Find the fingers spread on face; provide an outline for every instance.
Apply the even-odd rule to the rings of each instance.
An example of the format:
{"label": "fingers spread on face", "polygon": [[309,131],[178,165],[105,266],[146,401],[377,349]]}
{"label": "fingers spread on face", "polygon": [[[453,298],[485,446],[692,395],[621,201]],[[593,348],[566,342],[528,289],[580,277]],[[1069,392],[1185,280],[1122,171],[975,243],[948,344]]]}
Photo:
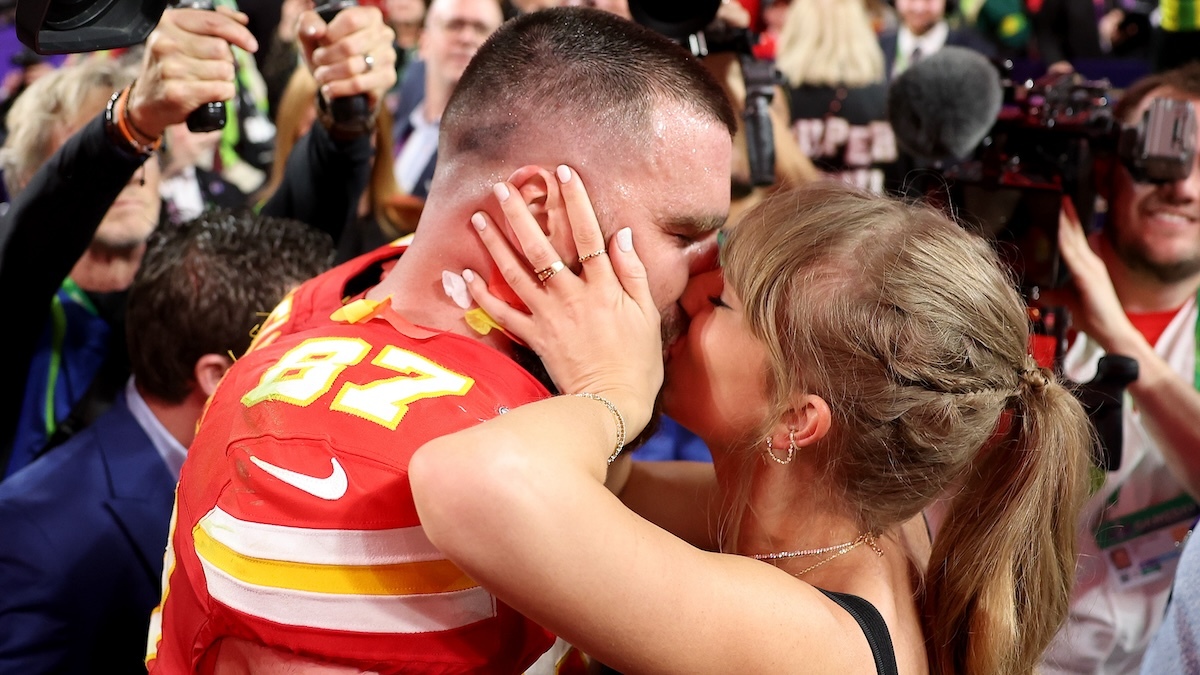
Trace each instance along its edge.
{"label": "fingers spread on face", "polygon": [[578,174],[566,165],[560,165],[556,170],[556,176],[560,185],[578,255],[578,260],[586,273],[595,274],[612,273],[608,261],[600,260],[608,251],[589,196]]}
{"label": "fingers spread on face", "polygon": [[493,190],[530,268],[541,277],[541,281],[545,282],[563,271],[564,264],[559,255],[543,232],[538,222],[515,187],[511,183],[504,182],[495,184]]}
{"label": "fingers spread on face", "polygon": [[539,291],[538,283],[530,271],[529,265],[505,237],[502,232],[485,212],[480,211],[471,216],[471,223],[483,243],[505,283],[526,303]]}

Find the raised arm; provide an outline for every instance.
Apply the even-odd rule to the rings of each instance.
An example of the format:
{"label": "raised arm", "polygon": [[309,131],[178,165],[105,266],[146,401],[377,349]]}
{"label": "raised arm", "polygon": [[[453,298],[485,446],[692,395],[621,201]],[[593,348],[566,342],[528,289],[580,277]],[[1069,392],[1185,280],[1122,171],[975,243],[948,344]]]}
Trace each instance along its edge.
{"label": "raised arm", "polygon": [[1200,498],[1200,426],[1195,421],[1200,418],[1200,395],[1193,383],[1181,377],[1156,351],[1132,323],[1124,311],[1104,262],[1091,248],[1077,216],[1068,202],[1060,218],[1059,243],[1062,256],[1071,271],[1076,294],[1070,309],[1081,330],[1096,341],[1108,353],[1131,357],[1138,362],[1138,377],[1127,388],[1140,412],[1144,424],[1158,442],[1164,458],[1175,476],[1194,498]]}
{"label": "raised arm", "polygon": [[[54,295],[88,247],[106,212],[148,157],[108,131],[102,111],[64,142],[13,198],[7,213],[0,220],[0,289],[8,300],[8,310],[25,325],[45,326]],[[217,12],[167,10],[149,38],[136,83],[120,103],[139,131],[138,142],[149,147],[169,125],[183,122],[189,112],[204,102],[233,96],[233,72],[228,43],[254,50],[254,39],[244,25],[246,16],[224,10]],[[18,343],[7,359],[10,367],[0,370],[0,379],[10,384],[1,388],[0,438],[10,439],[19,413],[29,362],[40,333],[35,329],[13,332]],[[0,448],[0,465],[6,464],[7,448]]]}
{"label": "raised arm", "polygon": [[374,116],[379,111],[383,95],[396,83],[394,33],[383,21],[381,12],[376,7],[350,7],[341,11],[327,24],[313,11],[306,11],[300,17],[299,34],[305,62],[319,85],[319,109],[329,110],[328,101],[361,94],[366,94],[372,116],[366,125],[359,127],[338,125],[330,114],[322,114],[309,132],[294,147],[286,165],[283,181],[261,210],[263,214],[302,220],[328,233],[337,241],[348,223],[354,218],[360,197],[369,179],[373,149]]}

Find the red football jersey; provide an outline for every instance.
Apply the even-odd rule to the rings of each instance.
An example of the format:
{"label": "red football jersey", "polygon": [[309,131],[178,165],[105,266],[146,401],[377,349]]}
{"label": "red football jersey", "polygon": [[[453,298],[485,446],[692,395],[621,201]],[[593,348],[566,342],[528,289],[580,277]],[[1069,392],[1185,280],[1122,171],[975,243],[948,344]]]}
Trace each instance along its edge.
{"label": "red football jersey", "polygon": [[153,619],[147,659],[151,673],[211,673],[214,643],[235,636],[316,659],[386,673],[521,672],[553,644],[554,636],[502,604],[449,561],[425,538],[412,498],[406,470],[411,454],[426,441],[484,421],[511,408],[550,395],[542,385],[507,356],[476,340],[408,325],[384,303],[344,300],[348,282],[364,271],[398,256],[402,248],[368,253],[301,286],[270,315],[249,351],[230,369],[210,401],[180,476],[164,574],[163,600]]}

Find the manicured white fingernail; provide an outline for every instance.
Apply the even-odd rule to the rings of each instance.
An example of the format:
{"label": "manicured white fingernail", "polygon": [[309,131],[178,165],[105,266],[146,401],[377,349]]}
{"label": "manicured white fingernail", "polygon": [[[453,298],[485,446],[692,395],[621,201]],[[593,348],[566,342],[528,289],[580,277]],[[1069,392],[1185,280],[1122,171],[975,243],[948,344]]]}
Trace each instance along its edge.
{"label": "manicured white fingernail", "polygon": [[510,193],[507,187],[504,183],[496,183],[493,187],[494,194],[500,202],[504,202],[510,197]]}
{"label": "manicured white fingernail", "polygon": [[462,309],[469,309],[471,302],[464,278],[459,275],[449,271],[443,271],[442,276],[443,289],[445,293],[456,305]]}
{"label": "manicured white fingernail", "polygon": [[559,165],[556,170],[556,174],[560,182],[565,184],[570,181],[571,176],[571,172],[569,168],[565,165]]}
{"label": "manicured white fingernail", "polygon": [[617,242],[620,249],[625,252],[630,252],[633,248],[632,234],[630,228],[626,227],[617,232]]}
{"label": "manicured white fingernail", "polygon": [[486,221],[483,216],[482,212],[476,212],[471,217],[471,222],[477,231],[483,231],[486,227]]}
{"label": "manicured white fingernail", "polygon": [[464,269],[461,276],[468,283],[473,283],[476,277],[474,272],[469,269]]}

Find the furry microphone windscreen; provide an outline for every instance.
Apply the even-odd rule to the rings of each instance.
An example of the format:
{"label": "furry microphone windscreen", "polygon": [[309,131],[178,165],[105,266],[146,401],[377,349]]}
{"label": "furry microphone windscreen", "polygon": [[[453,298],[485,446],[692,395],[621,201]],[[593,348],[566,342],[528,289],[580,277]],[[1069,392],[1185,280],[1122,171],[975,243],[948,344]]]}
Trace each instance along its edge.
{"label": "furry microphone windscreen", "polygon": [[887,114],[899,146],[908,153],[927,160],[962,159],[970,155],[992,128],[1001,109],[1003,90],[999,70],[982,54],[964,47],[946,46],[907,69],[890,84],[887,96]]}

